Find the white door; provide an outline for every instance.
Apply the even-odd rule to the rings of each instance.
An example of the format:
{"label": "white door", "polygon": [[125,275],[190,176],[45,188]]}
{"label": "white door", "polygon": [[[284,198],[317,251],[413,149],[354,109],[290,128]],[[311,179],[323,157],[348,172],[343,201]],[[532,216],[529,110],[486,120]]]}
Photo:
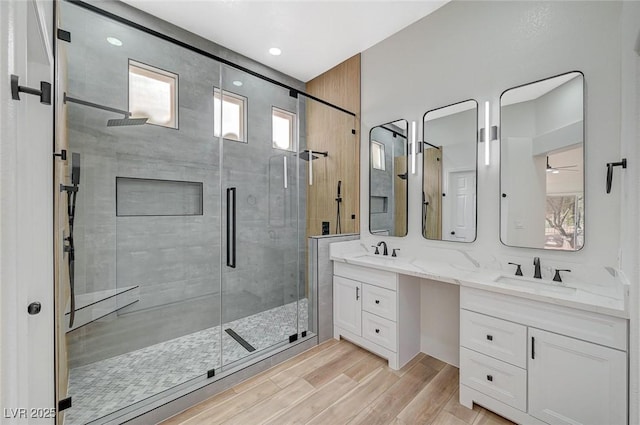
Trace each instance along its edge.
{"label": "white door", "polygon": [[[9,75],[16,75],[20,86],[41,90],[40,81],[53,84],[53,59],[52,50],[53,2],[32,0],[0,1],[0,44],[4,52],[0,55],[0,230],[2,236],[0,250],[0,286],[1,389],[2,423],[54,423],[54,331],[52,226],[53,106],[41,103],[40,97],[22,92],[19,100],[12,99]],[[38,313],[35,302],[41,306]]]}
{"label": "white door", "polygon": [[529,354],[528,358],[529,398],[529,414],[552,425],[558,424],[623,425],[627,423],[627,366],[626,353],[617,350],[540,330],[529,328]]}
{"label": "white door", "polygon": [[360,282],[355,281],[336,276],[334,276],[334,294],[333,292],[334,301],[333,305],[334,311],[334,326],[338,327],[354,334],[360,336],[362,332],[362,314],[361,310],[362,302],[362,286]]}
{"label": "white door", "polygon": [[467,242],[471,242],[475,240],[476,232],[476,178],[475,171],[462,171],[458,172],[451,172],[448,176],[448,197],[443,206],[443,240]]}

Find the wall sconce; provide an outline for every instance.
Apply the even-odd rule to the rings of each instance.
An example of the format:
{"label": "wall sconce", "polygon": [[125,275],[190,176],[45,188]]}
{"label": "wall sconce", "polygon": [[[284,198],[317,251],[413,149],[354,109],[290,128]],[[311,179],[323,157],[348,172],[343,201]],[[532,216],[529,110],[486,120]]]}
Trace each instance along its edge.
{"label": "wall sconce", "polygon": [[490,102],[486,100],[484,111],[485,115],[484,126],[480,131],[480,142],[485,142],[485,165],[488,166],[490,165],[490,158],[491,154],[490,149],[490,142],[498,139],[498,126],[490,126]]}
{"label": "wall sconce", "polygon": [[411,126],[411,174],[416,175],[416,160],[417,148],[416,150],[417,142],[417,125],[416,121],[412,121]]}

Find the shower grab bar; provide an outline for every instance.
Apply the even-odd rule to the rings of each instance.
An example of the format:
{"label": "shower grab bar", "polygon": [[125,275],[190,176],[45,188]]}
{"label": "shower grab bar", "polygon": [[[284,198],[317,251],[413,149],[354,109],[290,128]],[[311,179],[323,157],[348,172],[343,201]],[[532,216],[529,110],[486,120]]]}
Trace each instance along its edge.
{"label": "shower grab bar", "polygon": [[286,154],[283,158],[284,179],[284,189],[287,189],[288,187],[288,178],[287,163],[287,159]]}
{"label": "shower grab bar", "polygon": [[236,187],[227,188],[227,219],[226,228],[227,242],[226,247],[227,261],[226,263],[228,267],[236,268]]}

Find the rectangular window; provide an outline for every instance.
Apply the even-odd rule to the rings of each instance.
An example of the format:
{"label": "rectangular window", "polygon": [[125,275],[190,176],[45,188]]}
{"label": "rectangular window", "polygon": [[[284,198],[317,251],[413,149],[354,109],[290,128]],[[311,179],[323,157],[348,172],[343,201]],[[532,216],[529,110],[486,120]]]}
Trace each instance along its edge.
{"label": "rectangular window", "polygon": [[293,151],[295,150],[294,139],[294,133],[296,114],[274,107],[272,109],[272,138],[273,148]]}
{"label": "rectangular window", "polygon": [[132,118],[148,117],[147,123],[178,129],[177,107],[178,89],[178,75],[173,73],[131,60],[129,60],[129,110],[132,114]]}
{"label": "rectangular window", "polygon": [[221,101],[221,96],[220,89],[214,87],[214,137],[220,137],[222,128],[222,138],[246,143],[246,119],[247,109],[246,105],[247,99],[242,96],[226,91],[223,92]]}
{"label": "rectangular window", "polygon": [[371,152],[372,168],[375,169],[385,171],[385,148],[383,144],[375,141],[371,141]]}

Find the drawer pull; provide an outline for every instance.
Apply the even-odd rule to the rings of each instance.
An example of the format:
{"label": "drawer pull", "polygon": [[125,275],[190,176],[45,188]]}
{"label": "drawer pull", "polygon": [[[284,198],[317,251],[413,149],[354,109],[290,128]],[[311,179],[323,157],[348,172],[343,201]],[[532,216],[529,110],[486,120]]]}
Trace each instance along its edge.
{"label": "drawer pull", "polygon": [[493,376],[491,375],[487,375],[486,377],[488,381],[492,382],[493,380]]}
{"label": "drawer pull", "polygon": [[493,341],[493,336],[488,334],[487,336],[486,334],[486,339],[489,341]]}
{"label": "drawer pull", "polygon": [[535,359],[535,337],[532,336],[531,339],[531,359]]}
{"label": "drawer pull", "polygon": [[380,333],[380,329],[375,329],[375,331],[378,335]]}
{"label": "drawer pull", "polygon": [[359,290],[360,288],[356,286],[356,300],[359,300],[360,296],[359,294]]}
{"label": "drawer pull", "polygon": [[380,300],[375,300],[375,304],[380,304]]}

